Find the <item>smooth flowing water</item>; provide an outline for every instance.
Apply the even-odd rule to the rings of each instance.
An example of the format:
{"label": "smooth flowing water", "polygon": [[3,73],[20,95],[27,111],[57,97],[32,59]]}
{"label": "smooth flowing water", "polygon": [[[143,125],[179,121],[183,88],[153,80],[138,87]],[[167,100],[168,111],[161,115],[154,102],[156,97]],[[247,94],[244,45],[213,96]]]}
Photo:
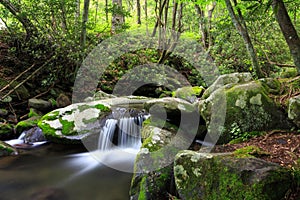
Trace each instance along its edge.
{"label": "smooth flowing water", "polygon": [[[0,158],[0,200],[47,200],[45,199],[58,200],[64,199],[81,200],[85,199],[94,200],[124,200],[129,199],[129,191],[132,174],[124,172],[133,169],[134,159],[140,145],[140,127],[144,117],[133,117],[129,118],[112,119],[106,120],[104,127],[101,129],[98,142],[99,150],[91,152],[84,152],[84,149],[71,147],[55,144],[48,144],[35,148],[26,150],[22,150],[18,156],[6,157]],[[113,141],[117,137],[117,144]],[[114,170],[125,168],[122,171]],[[18,142],[14,139],[13,144]]]}

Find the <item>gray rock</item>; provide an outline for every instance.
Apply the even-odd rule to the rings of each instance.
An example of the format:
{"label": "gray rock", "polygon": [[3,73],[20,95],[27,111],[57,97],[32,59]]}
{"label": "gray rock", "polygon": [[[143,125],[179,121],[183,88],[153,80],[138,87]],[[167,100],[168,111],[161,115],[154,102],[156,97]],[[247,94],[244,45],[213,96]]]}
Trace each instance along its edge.
{"label": "gray rock", "polygon": [[34,127],[26,131],[24,131],[24,133],[25,135],[23,139],[25,144],[32,144],[36,142],[41,142],[46,140],[45,136],[43,134],[42,130],[38,127]]}
{"label": "gray rock", "polygon": [[46,111],[50,110],[52,106],[50,102],[48,101],[47,101],[40,99],[29,99],[28,102],[28,104],[30,108],[34,108],[41,111]]}

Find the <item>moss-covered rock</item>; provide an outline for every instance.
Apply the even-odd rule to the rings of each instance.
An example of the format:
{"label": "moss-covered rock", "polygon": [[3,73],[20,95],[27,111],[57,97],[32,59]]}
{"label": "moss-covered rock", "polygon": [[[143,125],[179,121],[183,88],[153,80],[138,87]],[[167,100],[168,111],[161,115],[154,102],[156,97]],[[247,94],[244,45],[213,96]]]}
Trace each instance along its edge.
{"label": "moss-covered rock", "polygon": [[35,116],[31,117],[25,120],[18,122],[16,126],[15,125],[15,130],[17,135],[21,134],[23,131],[28,130],[33,127],[36,126],[39,121],[41,117],[42,116]]}
{"label": "moss-covered rock", "polygon": [[186,87],[178,88],[176,91],[172,92],[172,96],[175,97],[183,99],[189,101],[191,103],[193,103],[197,101],[197,98],[200,98],[203,93],[206,90],[201,86],[195,86],[193,87],[189,86],[191,87]]}
{"label": "moss-covered rock", "polygon": [[293,97],[289,99],[288,106],[288,115],[289,119],[290,119],[296,124],[299,129],[300,129],[300,95]]}
{"label": "moss-covered rock", "polygon": [[239,83],[245,83],[250,81],[253,80],[252,76],[251,74],[247,72],[248,73],[238,73],[226,74],[219,76],[215,82],[205,91],[202,97],[202,99],[206,99],[207,98],[216,90],[226,85],[228,85],[229,88],[231,84],[232,85]]}
{"label": "moss-covered rock", "polygon": [[170,145],[175,134],[166,130],[156,127],[149,125],[144,125],[142,132],[142,136],[147,136],[147,138],[144,138],[142,146],[139,152],[135,162],[135,169],[132,181],[130,193],[131,199],[137,200],[156,199],[163,199],[167,197],[168,193],[172,193],[170,190],[172,170],[172,165],[174,157],[178,151],[173,145]]}
{"label": "moss-covered rock", "polygon": [[6,123],[0,123],[0,140],[5,140],[12,139],[13,133],[13,125]]}
{"label": "moss-covered rock", "polygon": [[81,143],[81,139],[94,130],[92,129],[98,128],[97,123],[100,119],[107,115],[110,111],[110,105],[104,103],[100,101],[93,101],[95,102],[73,104],[64,108],[57,109],[43,116],[38,123],[38,125],[42,130],[46,138],[51,141],[61,143]]}
{"label": "moss-covered rock", "polygon": [[0,141],[0,157],[3,156],[17,155],[18,153],[16,149],[10,145],[2,141]]}
{"label": "moss-covered rock", "polygon": [[229,88],[225,86],[216,90],[206,99],[199,102],[199,111],[207,123],[208,131],[213,132],[219,131],[220,132],[218,143],[227,143],[232,139],[237,138],[238,135],[245,132],[258,131],[262,131],[274,129],[288,129],[292,128],[292,125],[286,116],[268,95],[268,93],[263,85],[260,81],[254,81],[235,85]]}
{"label": "moss-covered rock", "polygon": [[174,164],[174,174],[176,186],[180,197],[187,200],[210,200],[221,199],[252,200],[278,200],[282,199],[291,186],[292,182],[292,177],[290,171],[278,165],[261,160],[257,158],[237,158],[227,154],[211,154],[199,153],[192,151],[182,151],[176,155],[176,158]]}

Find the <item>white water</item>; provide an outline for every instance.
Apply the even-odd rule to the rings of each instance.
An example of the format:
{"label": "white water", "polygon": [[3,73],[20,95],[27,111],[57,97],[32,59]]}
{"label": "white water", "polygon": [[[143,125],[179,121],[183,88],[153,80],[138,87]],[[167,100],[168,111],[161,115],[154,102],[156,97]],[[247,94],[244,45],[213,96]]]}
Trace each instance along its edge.
{"label": "white water", "polygon": [[142,143],[141,142],[141,130],[143,121],[149,116],[138,116],[136,117],[122,117],[118,119],[107,119],[104,124],[99,133],[98,145],[98,149],[94,151],[86,153],[75,154],[70,157],[69,161],[69,165],[73,167],[78,167],[78,172],[69,179],[73,179],[96,168],[100,165],[104,165],[113,169],[120,171],[132,173],[133,172],[134,162],[136,156]]}
{"label": "white water", "polygon": [[[4,142],[12,146],[18,146],[19,148],[23,147],[21,146],[24,145],[24,139],[26,135],[26,133],[24,132],[16,139],[14,139],[6,141]],[[29,148],[34,148],[44,144],[48,142],[49,141],[42,141],[40,142],[35,142],[32,144],[26,146],[27,148],[31,147]]]}

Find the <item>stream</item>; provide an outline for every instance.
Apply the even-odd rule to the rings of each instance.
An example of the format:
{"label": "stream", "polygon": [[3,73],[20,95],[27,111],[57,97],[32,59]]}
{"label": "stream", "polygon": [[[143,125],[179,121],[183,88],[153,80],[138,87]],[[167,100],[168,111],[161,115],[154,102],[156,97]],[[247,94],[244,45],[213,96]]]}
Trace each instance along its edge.
{"label": "stream", "polygon": [[[0,200],[35,200],[50,199],[57,200],[64,199],[80,200],[84,199],[95,200],[121,200],[129,199],[129,191],[132,174],[115,170],[100,163],[87,152],[83,153],[79,153],[71,152],[67,149],[59,145],[51,144],[46,144],[44,146],[29,150],[23,150],[19,156],[5,157],[0,159]],[[123,165],[126,164],[132,164],[132,160],[125,161],[123,159],[119,162],[115,159],[115,164]]]}
{"label": "stream", "polygon": [[[129,199],[129,193],[134,163],[135,158],[141,144],[140,129],[145,116],[138,116],[128,118],[108,119],[99,134],[98,149],[93,151],[89,152],[82,146],[66,145],[61,145],[52,143],[38,144],[29,149],[19,149],[19,155],[0,158],[0,200],[81,200],[85,199],[92,200],[125,200]],[[12,145],[23,142],[22,138],[6,141]],[[116,145],[112,144],[117,135],[118,141]]]}

